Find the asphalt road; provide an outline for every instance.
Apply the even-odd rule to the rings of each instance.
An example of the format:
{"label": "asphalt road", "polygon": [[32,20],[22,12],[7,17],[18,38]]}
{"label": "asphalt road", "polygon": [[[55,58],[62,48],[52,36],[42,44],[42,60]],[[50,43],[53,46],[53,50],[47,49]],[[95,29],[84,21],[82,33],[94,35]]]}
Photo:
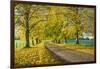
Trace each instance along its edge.
{"label": "asphalt road", "polygon": [[91,62],[95,61],[95,59],[94,55],[89,54],[77,51],[71,50],[72,49],[68,49],[61,47],[60,47],[51,43],[46,42],[45,44],[46,48],[52,52],[57,56],[63,60],[67,62],[73,63],[77,63],[77,62],[81,63],[86,62]]}

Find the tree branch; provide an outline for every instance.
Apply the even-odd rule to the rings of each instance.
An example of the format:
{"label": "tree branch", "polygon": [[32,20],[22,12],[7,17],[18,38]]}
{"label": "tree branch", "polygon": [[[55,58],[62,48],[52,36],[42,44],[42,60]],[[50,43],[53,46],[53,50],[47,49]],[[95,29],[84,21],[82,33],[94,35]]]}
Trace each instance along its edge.
{"label": "tree branch", "polygon": [[37,10],[38,12],[39,7],[36,9],[30,14],[32,16],[29,16],[29,20],[33,17],[35,17],[33,15]]}
{"label": "tree branch", "polygon": [[40,20],[36,22],[30,27],[30,31],[32,31],[32,30],[38,23],[42,21],[47,21],[45,20]]}

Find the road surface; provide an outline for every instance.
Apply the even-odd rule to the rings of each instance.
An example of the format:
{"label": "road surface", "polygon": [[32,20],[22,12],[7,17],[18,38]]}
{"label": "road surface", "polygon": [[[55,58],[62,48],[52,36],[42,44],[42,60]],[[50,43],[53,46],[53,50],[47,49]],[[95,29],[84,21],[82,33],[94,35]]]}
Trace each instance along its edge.
{"label": "road surface", "polygon": [[76,51],[69,49],[64,48],[51,43],[46,42],[44,45],[46,46],[46,48],[52,52],[57,56],[63,60],[70,63],[74,63],[81,62],[79,63],[88,62],[93,62],[95,60],[94,55],[89,54],[77,51]]}

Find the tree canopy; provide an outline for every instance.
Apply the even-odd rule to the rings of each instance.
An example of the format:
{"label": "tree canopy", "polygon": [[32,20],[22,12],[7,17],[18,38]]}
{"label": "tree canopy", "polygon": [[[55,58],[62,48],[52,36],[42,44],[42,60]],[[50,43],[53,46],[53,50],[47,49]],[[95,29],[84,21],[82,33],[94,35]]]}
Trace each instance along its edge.
{"label": "tree canopy", "polygon": [[78,44],[79,43],[79,39],[82,35],[84,33],[92,33],[90,34],[94,35],[94,8],[79,7],[63,6],[59,6],[43,5],[28,4],[24,4],[16,3],[15,6],[15,11],[14,9],[15,15],[14,13],[15,17],[14,15],[15,23],[15,38],[18,38],[26,40],[26,47],[30,47],[30,40],[32,40],[34,45],[34,41],[36,45],[38,43],[39,43],[44,40],[50,40],[54,42],[59,43],[63,42],[68,39],[75,38],[77,39],[76,43]]}

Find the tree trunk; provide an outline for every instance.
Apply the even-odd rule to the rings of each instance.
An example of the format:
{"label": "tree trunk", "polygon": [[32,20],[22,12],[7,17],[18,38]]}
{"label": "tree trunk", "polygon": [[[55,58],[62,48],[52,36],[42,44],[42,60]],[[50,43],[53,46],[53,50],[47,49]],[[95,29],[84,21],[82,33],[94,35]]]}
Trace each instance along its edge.
{"label": "tree trunk", "polygon": [[26,46],[24,47],[28,47],[26,48],[30,47],[29,38],[29,20],[28,22],[29,13],[27,11],[26,16],[26,29],[25,33],[26,39]]}
{"label": "tree trunk", "polygon": [[33,36],[32,38],[32,45],[34,46],[35,45],[34,42]]}
{"label": "tree trunk", "polygon": [[57,43],[60,43],[60,39],[58,39]]}
{"label": "tree trunk", "polygon": [[76,36],[76,44],[79,44],[79,31],[77,29]]}
{"label": "tree trunk", "polygon": [[36,44],[38,44],[38,38],[36,38]]}
{"label": "tree trunk", "polygon": [[67,38],[65,36],[64,41],[64,43],[67,43]]}
{"label": "tree trunk", "polygon": [[[79,26],[77,26],[76,37],[76,44],[79,44]],[[79,8],[76,8],[76,14],[79,15]],[[80,23],[80,20],[78,18],[77,25],[81,24]],[[76,18],[76,20],[77,20],[77,19]]]}

